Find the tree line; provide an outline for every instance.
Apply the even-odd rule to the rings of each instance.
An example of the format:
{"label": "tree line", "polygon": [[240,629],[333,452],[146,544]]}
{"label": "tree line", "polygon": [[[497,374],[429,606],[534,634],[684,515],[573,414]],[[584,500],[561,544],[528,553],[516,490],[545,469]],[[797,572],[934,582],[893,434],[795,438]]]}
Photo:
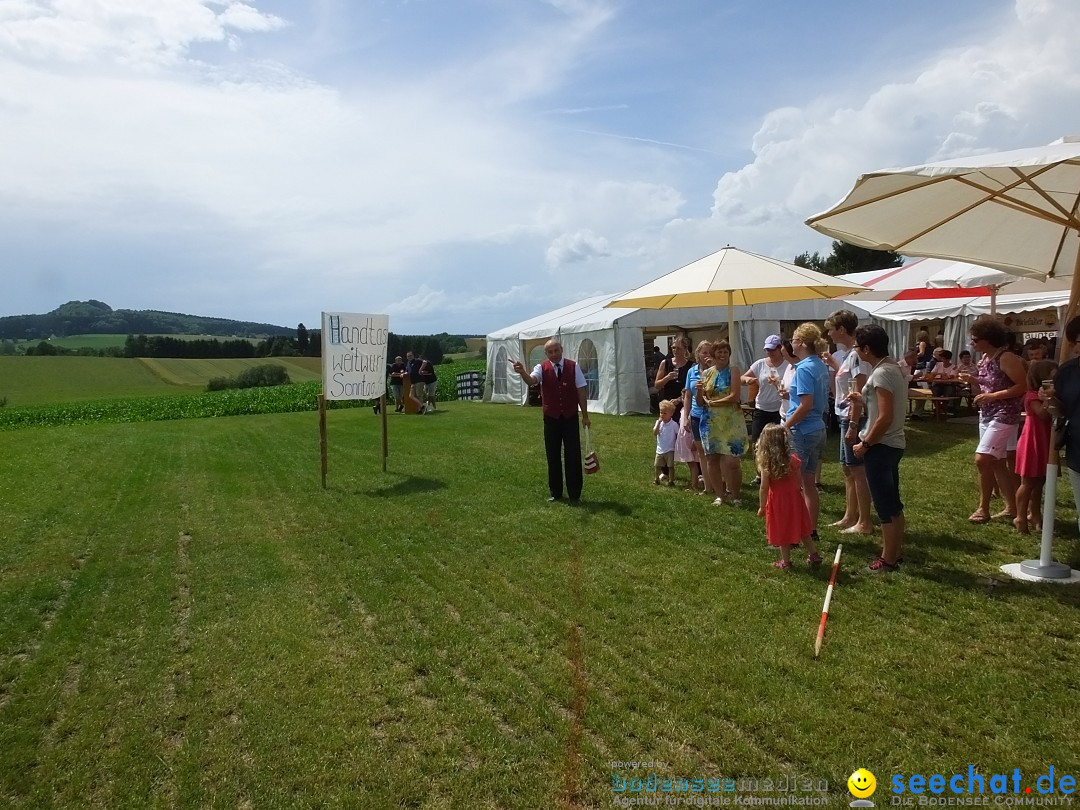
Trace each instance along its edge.
{"label": "tree line", "polygon": [[[85,348],[72,349],[58,346],[46,340],[25,349],[25,355],[78,355],[82,356],[208,359],[280,357],[320,357],[322,353],[322,330],[309,330],[300,322],[293,335],[275,335],[262,340],[205,338],[187,339],[166,335],[128,334],[123,347]],[[388,339],[387,354],[389,363],[398,355],[403,357],[410,352],[435,364],[444,362],[446,354],[465,351],[464,336],[443,333],[438,335],[400,335],[390,332]],[[0,354],[15,353],[15,347],[9,340],[2,340],[0,344]]]}

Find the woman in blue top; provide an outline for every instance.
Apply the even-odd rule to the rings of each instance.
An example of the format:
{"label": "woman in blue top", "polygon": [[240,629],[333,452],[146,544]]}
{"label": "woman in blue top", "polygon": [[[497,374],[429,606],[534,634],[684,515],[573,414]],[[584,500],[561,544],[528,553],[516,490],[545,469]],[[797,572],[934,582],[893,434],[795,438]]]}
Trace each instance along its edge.
{"label": "woman in blue top", "polygon": [[741,488],[741,458],[747,445],[747,428],[741,409],[740,371],[731,362],[731,350],[727,340],[720,340],[712,345],[713,367],[702,374],[697,389],[697,397],[704,409],[700,429],[702,446],[706,456],[707,474],[717,496],[713,505],[730,504],[736,506],[740,504],[739,496]]}
{"label": "woman in blue top", "polygon": [[829,370],[816,352],[816,345],[822,334],[814,323],[804,323],[795,329],[791,341],[797,361],[794,378],[788,391],[789,409],[784,425],[790,431],[792,448],[802,463],[803,496],[810,514],[815,537],[820,505],[818,492],[815,485],[815,478],[826,448],[826,436],[825,413],[828,406]]}

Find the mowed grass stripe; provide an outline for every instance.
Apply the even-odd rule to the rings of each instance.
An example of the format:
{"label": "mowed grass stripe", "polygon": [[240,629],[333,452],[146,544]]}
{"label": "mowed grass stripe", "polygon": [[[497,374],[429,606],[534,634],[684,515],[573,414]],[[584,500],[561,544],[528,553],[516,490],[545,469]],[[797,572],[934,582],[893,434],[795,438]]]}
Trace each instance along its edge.
{"label": "mowed grass stripe", "polygon": [[[547,506],[539,418],[536,410],[453,402],[432,417],[391,417],[390,473],[380,472],[377,419],[364,410],[330,412],[330,489],[319,488],[317,418],[309,414],[24,431],[5,436],[4,474],[16,482],[0,515],[0,618],[0,651],[38,640],[39,650],[17,672],[0,713],[0,743],[17,765],[0,764],[0,795],[15,806],[156,805],[552,806],[568,796],[584,807],[611,805],[611,761],[657,758],[672,763],[666,775],[827,778],[839,802],[850,770],[872,760],[887,769],[1047,770],[1049,764],[1080,761],[1070,721],[1080,706],[1070,675],[1080,658],[1072,617],[1079,602],[1071,590],[988,584],[999,563],[1035,546],[1003,526],[970,527],[972,431],[948,424],[916,431],[903,470],[913,535],[907,571],[881,580],[860,572],[873,543],[851,542],[822,660],[812,661],[812,640],[826,575],[774,571],[753,509],[715,509],[690,496],[650,485],[652,440],[645,419],[595,418],[604,468],[586,482],[586,507]],[[579,793],[564,790],[574,688],[568,629],[579,623],[586,678]],[[827,465],[823,523],[838,517],[840,471]],[[1062,510],[1059,555],[1076,554],[1072,508]],[[574,538],[581,539],[581,602],[575,605],[569,565]],[[1022,710],[1031,700],[1047,700],[1056,708],[1034,719]],[[40,584],[29,604],[15,582]]]}

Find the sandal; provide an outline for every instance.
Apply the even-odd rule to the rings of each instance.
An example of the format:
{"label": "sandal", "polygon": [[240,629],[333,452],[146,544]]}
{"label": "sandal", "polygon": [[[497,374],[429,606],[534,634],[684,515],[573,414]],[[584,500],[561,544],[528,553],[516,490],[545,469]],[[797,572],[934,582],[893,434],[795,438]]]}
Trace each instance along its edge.
{"label": "sandal", "polygon": [[790,560],[778,560],[771,564],[774,567],[780,569],[788,569],[792,568],[792,564]]}
{"label": "sandal", "polygon": [[971,514],[968,519],[970,523],[981,524],[989,522],[990,518],[986,511],[980,508]]}
{"label": "sandal", "polygon": [[1015,519],[1016,515],[1015,513],[1012,513],[1007,510],[1003,510],[999,512],[994,514],[991,519],[997,520],[998,519],[1006,519],[1011,520]]}
{"label": "sandal", "polygon": [[872,573],[886,573],[895,572],[898,568],[902,560],[898,558],[896,562],[891,564],[885,561],[884,557],[878,556],[868,566],[868,570]]}

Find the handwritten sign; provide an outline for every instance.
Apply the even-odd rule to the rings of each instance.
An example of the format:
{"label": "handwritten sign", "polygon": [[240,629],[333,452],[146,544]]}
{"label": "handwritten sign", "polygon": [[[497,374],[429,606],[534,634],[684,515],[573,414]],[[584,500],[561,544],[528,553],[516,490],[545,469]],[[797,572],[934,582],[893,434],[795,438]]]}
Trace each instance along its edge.
{"label": "handwritten sign", "polygon": [[386,392],[387,367],[388,315],[323,312],[322,317],[323,353],[323,389],[326,400],[376,399]]}

